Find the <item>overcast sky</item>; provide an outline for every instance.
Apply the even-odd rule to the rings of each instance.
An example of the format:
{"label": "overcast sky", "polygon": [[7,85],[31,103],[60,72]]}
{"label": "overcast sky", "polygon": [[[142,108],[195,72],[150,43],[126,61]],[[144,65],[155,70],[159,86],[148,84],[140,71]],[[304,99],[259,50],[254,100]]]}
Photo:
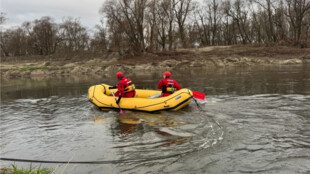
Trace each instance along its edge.
{"label": "overcast sky", "polygon": [[1,13],[2,12],[6,13],[6,18],[9,18],[5,21],[4,28],[8,28],[16,26],[21,26],[22,23],[26,21],[32,21],[36,19],[39,19],[44,16],[50,16],[58,23],[62,22],[63,17],[70,17],[79,18],[82,25],[90,29],[94,27],[95,25],[100,23],[100,17],[99,10],[102,6],[105,0],[0,0]]}

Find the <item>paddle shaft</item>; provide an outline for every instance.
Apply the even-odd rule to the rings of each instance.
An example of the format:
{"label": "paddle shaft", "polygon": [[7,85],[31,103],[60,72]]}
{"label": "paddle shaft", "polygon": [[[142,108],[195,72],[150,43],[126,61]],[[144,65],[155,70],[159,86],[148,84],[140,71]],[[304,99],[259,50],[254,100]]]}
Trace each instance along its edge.
{"label": "paddle shaft", "polygon": [[[192,99],[194,100],[196,104],[198,109],[202,112],[207,112],[200,107],[202,106],[200,106],[195,98]],[[211,117],[210,117],[213,121],[214,122],[221,128],[222,128],[217,121],[216,121]]]}
{"label": "paddle shaft", "polygon": [[198,103],[196,99],[194,97],[193,100],[194,100],[196,104],[198,109],[203,112],[207,112],[205,111],[204,111]]}
{"label": "paddle shaft", "polygon": [[119,109],[122,114],[125,114],[123,110],[122,110],[120,106],[117,102],[117,100],[112,90],[110,90],[115,100],[117,105],[118,105]]}

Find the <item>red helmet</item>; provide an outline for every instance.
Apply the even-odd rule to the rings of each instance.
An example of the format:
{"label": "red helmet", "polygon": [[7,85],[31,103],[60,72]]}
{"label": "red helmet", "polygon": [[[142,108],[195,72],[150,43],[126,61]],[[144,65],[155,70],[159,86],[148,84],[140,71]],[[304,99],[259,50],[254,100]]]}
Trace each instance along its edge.
{"label": "red helmet", "polygon": [[162,73],[168,77],[171,77],[171,73],[167,71],[167,72]]}
{"label": "red helmet", "polygon": [[123,73],[121,72],[117,72],[116,75],[117,78],[119,78],[123,77]]}

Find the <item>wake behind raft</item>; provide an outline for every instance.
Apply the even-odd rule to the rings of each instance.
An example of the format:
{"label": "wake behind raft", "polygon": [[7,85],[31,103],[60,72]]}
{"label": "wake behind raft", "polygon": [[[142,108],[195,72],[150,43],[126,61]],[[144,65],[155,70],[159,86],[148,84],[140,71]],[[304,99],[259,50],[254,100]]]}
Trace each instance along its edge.
{"label": "wake behind raft", "polygon": [[[193,98],[193,92],[188,89],[184,88],[175,92],[169,96],[165,97],[150,99],[150,97],[156,95],[160,95],[162,91],[154,90],[150,90],[136,89],[136,96],[133,98],[122,98],[119,104],[122,109],[129,110],[133,110],[149,112],[168,111],[176,111],[186,106]],[[109,90],[110,85],[102,84],[96,85],[90,87],[88,91],[88,95],[89,101],[99,108],[101,110],[106,110],[117,109],[120,107],[116,103],[114,98],[110,89]],[[118,89],[112,89],[114,94]]]}

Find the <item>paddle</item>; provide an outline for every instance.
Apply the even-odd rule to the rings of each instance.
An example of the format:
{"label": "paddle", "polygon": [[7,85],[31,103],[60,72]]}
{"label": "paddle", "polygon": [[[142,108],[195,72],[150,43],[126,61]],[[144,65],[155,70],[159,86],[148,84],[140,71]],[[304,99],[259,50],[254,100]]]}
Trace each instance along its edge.
{"label": "paddle", "polygon": [[202,106],[200,106],[195,98],[192,99],[194,100],[196,104],[198,109],[202,112],[207,112],[200,107]]}
{"label": "paddle", "polygon": [[[197,100],[194,98],[193,99],[195,103],[196,103],[197,107],[200,111],[200,112],[205,113],[206,111],[202,109],[202,108],[199,104]],[[222,125],[221,127],[220,124],[215,120],[211,117],[208,118],[211,118],[213,121],[214,122],[222,129]]]}
{"label": "paddle", "polygon": [[204,100],[205,99],[205,95],[206,94],[202,93],[196,91],[192,91],[193,93],[193,97],[197,98],[198,99]]}
{"label": "paddle", "polygon": [[118,106],[121,113],[121,114],[125,115],[125,112],[122,110],[120,106],[117,102],[117,100],[112,90],[109,91],[111,91],[114,98],[116,102],[116,103]]}

